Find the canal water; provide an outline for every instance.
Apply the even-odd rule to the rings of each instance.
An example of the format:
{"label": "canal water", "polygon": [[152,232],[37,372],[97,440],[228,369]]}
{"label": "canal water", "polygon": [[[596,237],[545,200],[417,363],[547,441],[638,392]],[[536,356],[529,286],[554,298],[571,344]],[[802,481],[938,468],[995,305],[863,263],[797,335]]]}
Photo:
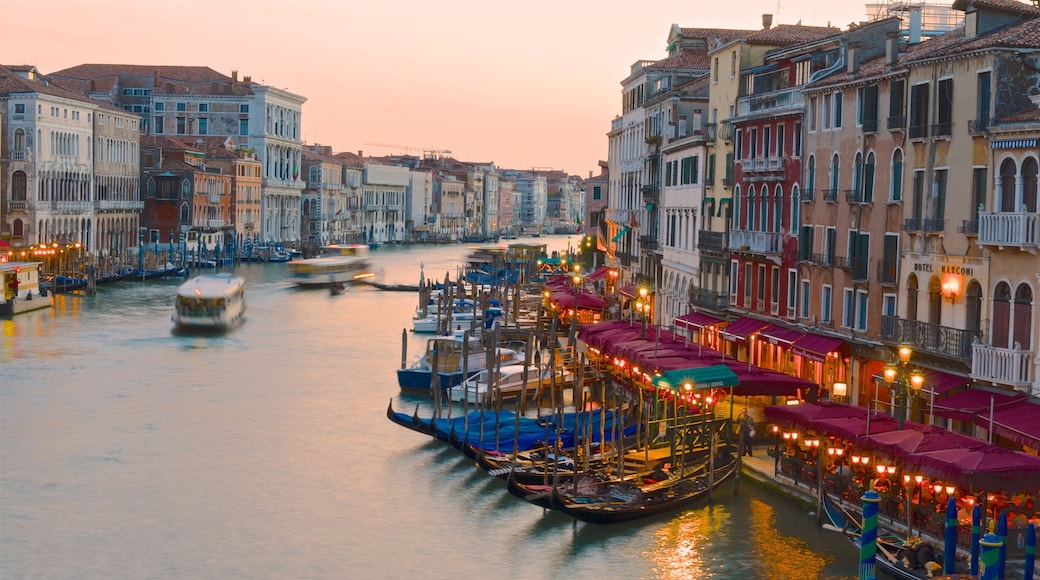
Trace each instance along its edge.
{"label": "canal water", "polygon": [[[233,270],[247,278],[248,311],[244,325],[225,335],[197,336],[173,334],[170,319],[177,280],[120,283],[100,288],[95,296],[58,296],[56,308],[0,321],[0,578],[98,578],[380,578],[384,579],[553,578],[855,578],[857,553],[839,534],[822,530],[804,507],[744,480],[737,496],[730,485],[716,494],[716,503],[671,516],[611,526],[584,524],[522,502],[450,447],[390,423],[384,415],[389,402],[409,411],[425,399],[399,393],[394,370],[400,365],[402,336],[418,303],[415,294],[354,287],[341,296],[291,288],[282,264],[242,264]],[[427,279],[453,274],[468,252],[464,245],[377,249],[372,257],[384,283],[417,284],[422,264]],[[408,334],[409,360],[421,354],[426,337]],[[542,237],[550,250],[565,248],[567,237]]]}

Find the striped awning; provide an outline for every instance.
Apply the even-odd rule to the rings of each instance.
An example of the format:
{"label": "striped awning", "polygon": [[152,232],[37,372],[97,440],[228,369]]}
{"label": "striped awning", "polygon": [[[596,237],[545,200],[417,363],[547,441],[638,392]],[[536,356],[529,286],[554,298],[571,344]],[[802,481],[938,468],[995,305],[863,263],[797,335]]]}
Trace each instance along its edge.
{"label": "striped awning", "polygon": [[1038,145],[1038,139],[1035,138],[1031,139],[1014,139],[993,141],[991,145],[992,149],[1008,149],[1031,148],[1036,148]]}

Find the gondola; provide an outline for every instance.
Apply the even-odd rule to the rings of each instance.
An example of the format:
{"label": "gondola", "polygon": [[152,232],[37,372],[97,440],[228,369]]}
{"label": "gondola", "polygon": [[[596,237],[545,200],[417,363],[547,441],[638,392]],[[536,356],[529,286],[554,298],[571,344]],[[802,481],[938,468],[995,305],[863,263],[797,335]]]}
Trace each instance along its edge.
{"label": "gondola", "polygon": [[425,423],[418,417],[418,405],[416,411],[411,415],[394,411],[391,398],[387,411],[387,416],[390,421],[414,431],[430,436],[435,436],[434,431],[430,423]]}
{"label": "gondola", "polygon": [[642,486],[632,481],[619,482],[605,485],[600,489],[584,490],[579,487],[576,494],[566,486],[554,486],[550,493],[549,504],[551,508],[579,520],[596,524],[607,524],[623,522],[681,510],[692,506],[708,496],[712,490],[731,477],[736,471],[736,459],[730,456],[726,463],[709,473],[696,470],[690,474],[660,482]]}
{"label": "gondola", "polygon": [[[893,534],[879,534],[877,538],[877,552],[876,565],[892,577],[907,580],[919,580],[935,577],[936,571],[931,574],[926,570],[927,562],[933,562],[938,566],[942,561],[942,555],[928,543],[914,550],[905,548],[903,539]],[[823,496],[823,508],[835,531],[839,531],[859,550],[862,529],[861,518],[852,513],[826,494]]]}

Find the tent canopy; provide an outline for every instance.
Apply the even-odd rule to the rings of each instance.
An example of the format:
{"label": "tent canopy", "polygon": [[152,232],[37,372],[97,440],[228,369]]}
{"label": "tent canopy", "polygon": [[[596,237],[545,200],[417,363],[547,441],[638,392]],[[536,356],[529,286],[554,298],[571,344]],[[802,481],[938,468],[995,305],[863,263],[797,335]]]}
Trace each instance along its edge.
{"label": "tent canopy", "polygon": [[738,385],[739,380],[736,374],[726,365],[714,365],[712,366],[696,367],[667,371],[652,378],[651,382],[655,387],[679,390],[687,383],[691,384],[694,390],[731,387]]}

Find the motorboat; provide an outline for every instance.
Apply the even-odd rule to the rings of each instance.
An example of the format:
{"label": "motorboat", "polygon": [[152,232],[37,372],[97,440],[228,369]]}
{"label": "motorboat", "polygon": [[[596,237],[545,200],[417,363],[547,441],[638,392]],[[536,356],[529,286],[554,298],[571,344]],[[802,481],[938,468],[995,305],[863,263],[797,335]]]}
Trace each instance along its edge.
{"label": "motorboat", "polygon": [[[430,392],[434,376],[434,360],[436,362],[437,383],[442,390],[459,384],[466,378],[488,367],[489,353],[481,340],[465,334],[431,337],[427,342],[426,351],[421,358],[410,366],[397,371],[399,386],[404,390]],[[517,350],[496,346],[490,356],[492,365],[506,366],[523,363],[524,353]]]}
{"label": "motorboat", "polygon": [[364,245],[345,245],[323,247],[323,255],[319,257],[286,262],[286,267],[294,284],[301,287],[328,287],[336,283],[351,284],[372,276],[368,258],[368,247]]}
{"label": "motorboat", "polygon": [[198,275],[178,286],[172,319],[177,328],[184,329],[189,328],[223,330],[233,328],[242,322],[246,309],[246,303],[244,287],[245,281],[243,277],[227,273]]}
{"label": "motorboat", "polygon": [[[501,367],[495,372],[489,369],[484,369],[463,382],[449,389],[449,399],[454,402],[464,402],[472,404],[524,397],[530,398],[536,396],[542,387],[550,381],[553,373],[551,369],[540,369],[530,365],[516,364]],[[557,378],[562,381],[567,380],[567,376],[560,374]]]}

